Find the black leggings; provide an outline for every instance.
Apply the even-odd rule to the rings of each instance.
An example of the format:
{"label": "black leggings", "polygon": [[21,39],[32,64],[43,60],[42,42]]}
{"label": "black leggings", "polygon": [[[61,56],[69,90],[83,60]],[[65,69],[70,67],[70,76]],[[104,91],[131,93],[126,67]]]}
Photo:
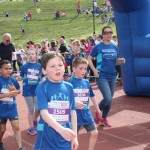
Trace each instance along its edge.
{"label": "black leggings", "polygon": [[16,60],[14,60],[12,61],[13,65],[13,71],[16,72],[17,71],[16,64]]}

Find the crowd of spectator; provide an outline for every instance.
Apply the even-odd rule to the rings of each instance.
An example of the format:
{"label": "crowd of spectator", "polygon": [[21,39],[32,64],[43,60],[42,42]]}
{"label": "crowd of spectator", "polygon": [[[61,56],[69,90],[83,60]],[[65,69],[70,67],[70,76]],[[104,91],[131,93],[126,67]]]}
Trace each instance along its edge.
{"label": "crowd of spectator", "polygon": [[[16,47],[16,51],[15,55],[11,56],[13,57],[13,68],[14,72],[17,72],[16,65],[18,66],[18,70],[20,71],[22,65],[26,63],[27,60],[26,53],[29,48],[31,48],[35,49],[38,55],[37,58],[38,62],[40,62],[43,54],[48,52],[51,51],[55,51],[59,52],[64,56],[65,60],[65,72],[70,74],[71,71],[72,73],[72,62],[75,57],[82,57],[87,58],[87,57],[95,45],[99,44],[99,43],[103,42],[103,36],[100,34],[96,35],[95,33],[95,35],[87,37],[87,38],[76,39],[74,38],[70,38],[69,43],[66,43],[65,38],[66,37],[62,35],[58,40],[53,39],[49,41],[47,38],[45,38],[39,43],[35,43],[32,41],[28,41],[26,44],[26,48],[22,48],[24,47],[22,45],[18,45],[17,49]],[[117,36],[113,36],[114,40],[111,41],[117,45]],[[91,71],[91,76],[93,76],[92,73]],[[18,62],[17,63],[17,64],[14,63]],[[16,58],[15,56],[16,54]]]}
{"label": "crowd of spectator", "polygon": [[94,16],[100,16],[100,20],[99,24],[103,24],[107,22],[114,22],[115,20],[112,7],[111,8],[111,4],[109,0],[105,0],[103,4],[99,5],[98,5],[96,0],[94,0],[93,3],[93,7],[91,8],[85,8],[85,6],[83,5],[81,5],[80,1],[78,1],[77,6],[77,13],[78,15],[83,13],[84,14],[92,14],[90,15],[94,14]]}

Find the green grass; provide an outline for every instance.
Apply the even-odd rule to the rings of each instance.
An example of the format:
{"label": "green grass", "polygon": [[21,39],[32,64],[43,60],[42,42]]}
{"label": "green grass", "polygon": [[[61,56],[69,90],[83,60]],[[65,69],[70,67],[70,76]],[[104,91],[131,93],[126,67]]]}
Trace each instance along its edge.
{"label": "green grass", "polygon": [[[9,32],[12,36],[12,40],[16,45],[21,44],[25,46],[25,43],[30,40],[34,41],[36,43],[42,42],[40,41],[46,37],[50,40],[53,39],[59,40],[60,35],[64,35],[66,37],[66,41],[68,42],[70,38],[85,38],[91,35],[93,35],[93,19],[92,15],[88,15],[82,14],[78,16],[76,10],[76,6],[78,1],[70,0],[44,0],[37,3],[37,5],[33,6],[33,0],[29,0],[25,1],[4,2],[0,2],[0,33],[1,37],[2,37],[4,33]],[[100,19],[100,16],[96,17],[95,18],[95,28],[96,34],[101,34],[101,30],[103,26],[107,25],[111,26],[114,32],[116,32],[114,23],[110,23],[102,25],[99,25],[98,23]],[[66,10],[67,16],[63,17],[59,19],[54,19],[54,14],[58,9],[61,13]],[[23,16],[24,12],[31,12],[33,15],[33,19],[29,21],[25,21],[23,20]],[[91,8],[92,10],[92,0],[81,0],[81,5],[85,5],[85,8]],[[37,6],[40,6],[41,10],[41,17],[38,19],[36,12],[36,7]],[[22,24],[23,24],[25,28],[26,34],[25,36],[22,36],[21,29],[20,29]],[[5,13],[7,10],[9,13],[9,18],[7,19],[6,20]],[[98,5],[102,4],[105,0],[97,0]]]}

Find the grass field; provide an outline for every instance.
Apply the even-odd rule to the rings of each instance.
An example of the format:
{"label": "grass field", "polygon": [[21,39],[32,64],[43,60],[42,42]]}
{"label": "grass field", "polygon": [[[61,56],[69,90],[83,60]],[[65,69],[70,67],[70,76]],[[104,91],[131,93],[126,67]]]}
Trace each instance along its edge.
{"label": "grass field", "polygon": [[[9,32],[12,36],[12,40],[16,45],[21,44],[25,46],[25,43],[30,40],[34,41],[36,43],[42,42],[40,41],[46,37],[50,40],[53,39],[59,40],[60,35],[64,35],[66,37],[66,41],[68,42],[70,38],[85,38],[91,35],[93,35],[93,16],[84,14],[78,15],[77,16],[76,7],[78,1],[74,0],[45,0],[39,1],[35,7],[32,0],[27,0],[25,1],[18,1],[0,2],[0,32],[1,38],[4,33]],[[96,17],[95,18],[95,28],[96,34],[100,34],[101,32],[102,27],[106,25],[110,25],[112,28],[115,35],[115,25],[114,23],[110,23],[102,25],[99,25],[98,23],[100,19],[100,16]],[[54,14],[58,9],[61,13],[65,10],[67,14],[66,16],[59,19],[54,19]],[[31,12],[33,15],[33,19],[29,21],[25,21],[23,20],[23,16],[24,12]],[[81,6],[85,5],[86,10],[88,8],[92,8],[92,0],[81,0]],[[41,14],[40,18],[38,18],[36,12],[36,6],[40,6],[41,10]],[[22,37],[21,29],[22,23],[25,27],[26,35]],[[105,0],[97,0],[98,5],[101,5],[104,1]],[[7,19],[6,20],[5,13],[7,10],[9,13],[9,18]]]}

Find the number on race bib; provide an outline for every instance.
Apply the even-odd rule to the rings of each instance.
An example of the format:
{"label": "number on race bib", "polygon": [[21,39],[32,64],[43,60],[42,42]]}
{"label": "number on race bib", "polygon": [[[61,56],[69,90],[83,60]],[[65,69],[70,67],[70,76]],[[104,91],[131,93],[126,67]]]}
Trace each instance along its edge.
{"label": "number on race bib", "polygon": [[54,113],[52,114],[59,115],[65,114],[65,110],[63,109],[64,110],[60,109],[54,109]]}
{"label": "number on race bib", "polygon": [[85,97],[87,95],[84,93],[78,93],[78,97]]}

